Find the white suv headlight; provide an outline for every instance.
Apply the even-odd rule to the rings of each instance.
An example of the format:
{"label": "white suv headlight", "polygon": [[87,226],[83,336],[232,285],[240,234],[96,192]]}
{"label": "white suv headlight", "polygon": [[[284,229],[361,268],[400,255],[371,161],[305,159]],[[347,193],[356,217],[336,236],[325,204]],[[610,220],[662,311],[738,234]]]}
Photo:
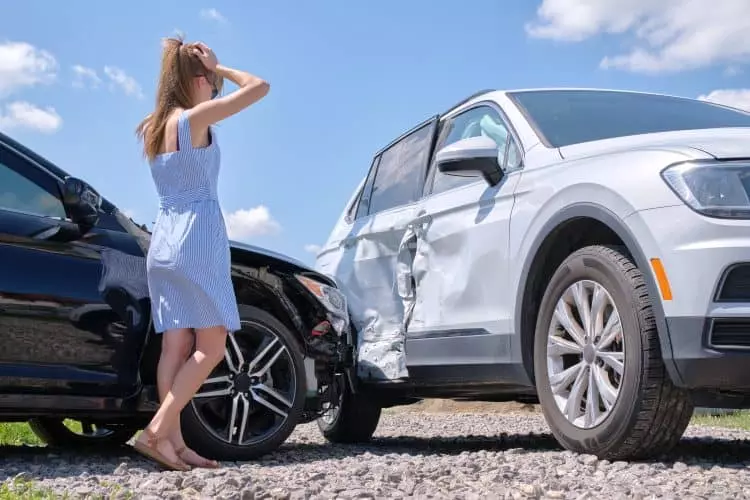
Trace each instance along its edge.
{"label": "white suv headlight", "polygon": [[689,206],[696,211],[707,216],[721,218],[750,219],[750,164],[742,164],[719,162],[708,162],[704,163],[684,163],[671,166],[662,171],[662,177],[678,196]]}

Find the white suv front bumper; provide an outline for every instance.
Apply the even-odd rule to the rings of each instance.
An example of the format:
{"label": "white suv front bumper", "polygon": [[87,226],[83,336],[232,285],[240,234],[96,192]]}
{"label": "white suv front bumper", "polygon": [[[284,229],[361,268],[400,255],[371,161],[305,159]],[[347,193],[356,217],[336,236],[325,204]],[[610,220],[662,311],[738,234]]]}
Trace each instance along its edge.
{"label": "white suv front bumper", "polygon": [[[750,391],[750,221],[708,218],[683,205],[639,211],[624,219],[647,259],[659,259],[663,266],[672,297],[665,297],[665,290],[661,288],[659,297],[664,311],[668,333],[672,353],[663,353],[665,358],[672,358],[682,381],[675,381],[687,387]],[[653,268],[647,271],[654,274],[654,281],[660,281]]]}

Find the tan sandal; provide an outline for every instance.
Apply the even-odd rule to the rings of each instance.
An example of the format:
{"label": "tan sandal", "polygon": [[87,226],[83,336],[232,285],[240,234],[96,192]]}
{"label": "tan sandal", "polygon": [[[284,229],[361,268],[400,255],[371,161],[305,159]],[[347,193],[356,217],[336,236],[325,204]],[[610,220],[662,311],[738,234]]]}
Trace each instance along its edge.
{"label": "tan sandal", "polygon": [[147,429],[143,429],[143,433],[147,435],[147,445],[137,440],[134,444],[133,447],[136,451],[155,462],[164,468],[170,470],[183,471],[187,471],[191,469],[189,465],[181,461],[179,462],[173,462],[169,460],[162,454],[157,449],[158,442],[162,439]]}
{"label": "tan sandal", "polygon": [[[204,459],[202,465],[194,465],[197,467],[213,469],[221,467],[217,461],[208,459]],[[183,446],[175,450],[177,456],[181,458],[186,464],[187,462],[183,455],[187,451],[187,447]]]}

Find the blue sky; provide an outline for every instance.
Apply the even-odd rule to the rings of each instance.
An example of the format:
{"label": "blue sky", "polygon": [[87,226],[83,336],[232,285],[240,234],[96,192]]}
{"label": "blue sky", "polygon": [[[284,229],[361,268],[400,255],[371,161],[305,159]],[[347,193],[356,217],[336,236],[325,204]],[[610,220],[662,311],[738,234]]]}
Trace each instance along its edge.
{"label": "blue sky", "polygon": [[371,154],[404,130],[479,89],[560,86],[608,87],[663,92],[750,107],[750,3],[745,0],[714,0],[708,12],[704,0],[631,1],[601,0],[593,6],[574,0],[413,0],[285,2],[162,0],[119,2],[52,2],[48,0],[27,0],[5,4],[0,22],[0,129],[87,181],[137,221],[150,226],[158,208],[155,190],[134,134],[135,125],[151,110],[159,63],[161,38],[181,30],[189,40],[202,40],[215,50],[221,63],[253,72],[271,82],[271,91],[265,100],[221,124],[217,133],[223,157],[219,191],[233,237],[311,262],[315,256],[305,248],[323,242],[355,185],[368,168]]}

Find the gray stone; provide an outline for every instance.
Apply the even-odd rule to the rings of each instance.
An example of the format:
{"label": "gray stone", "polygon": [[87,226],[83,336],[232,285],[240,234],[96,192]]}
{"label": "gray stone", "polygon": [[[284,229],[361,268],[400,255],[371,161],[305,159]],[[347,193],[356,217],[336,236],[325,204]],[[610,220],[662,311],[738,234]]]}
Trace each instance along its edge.
{"label": "gray stone", "polygon": [[180,498],[216,498],[223,500],[370,498],[411,498],[462,499],[483,498],[614,500],[637,498],[645,499],[750,498],[750,471],[747,454],[750,432],[729,429],[689,427],[682,445],[661,461],[635,462],[598,460],[595,456],[577,454],[557,448],[540,414],[417,413],[384,411],[373,445],[336,446],[325,442],[314,423],[299,426],[280,449],[252,463],[224,463],[220,470],[198,469],[187,472],[161,472],[155,465],[135,455],[129,456],[69,452],[49,458],[47,451],[14,454],[4,457],[0,481],[31,480],[62,495],[113,498],[118,500],[156,497],[170,500]]}

